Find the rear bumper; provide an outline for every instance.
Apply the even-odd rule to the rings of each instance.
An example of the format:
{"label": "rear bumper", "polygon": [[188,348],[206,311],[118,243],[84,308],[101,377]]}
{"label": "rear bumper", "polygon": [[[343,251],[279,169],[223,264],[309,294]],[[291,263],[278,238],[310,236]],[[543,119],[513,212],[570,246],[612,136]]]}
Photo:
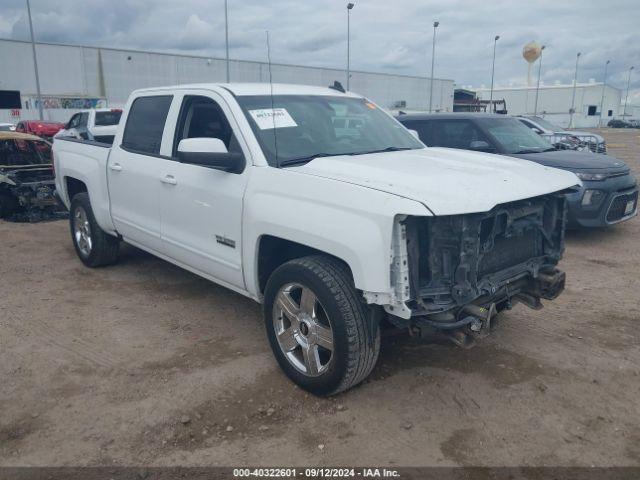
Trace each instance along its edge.
{"label": "rear bumper", "polygon": [[[601,227],[608,226],[623,222],[637,215],[638,189],[635,178],[631,175],[620,176],[603,181],[583,181],[582,187],[575,193],[567,195],[568,205],[568,223],[570,227]],[[599,192],[599,199],[596,204],[582,205],[583,199],[587,190],[593,190]],[[631,212],[625,212],[627,202],[634,202]]]}

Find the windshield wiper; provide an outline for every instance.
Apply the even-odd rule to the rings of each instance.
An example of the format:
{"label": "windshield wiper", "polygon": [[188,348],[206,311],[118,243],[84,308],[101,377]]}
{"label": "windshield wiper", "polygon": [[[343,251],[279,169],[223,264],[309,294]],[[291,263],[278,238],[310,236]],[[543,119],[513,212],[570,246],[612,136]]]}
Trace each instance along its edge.
{"label": "windshield wiper", "polygon": [[399,147],[392,146],[381,149],[379,149],[370,151],[356,152],[348,154],[350,155],[360,155],[376,153],[391,152],[397,151],[410,150],[415,149],[412,147]]}
{"label": "windshield wiper", "polygon": [[307,163],[315,159],[315,158],[342,155],[337,153],[318,153],[303,157],[284,160],[280,161],[277,167],[292,166],[299,165]]}
{"label": "windshield wiper", "polygon": [[548,151],[549,150],[531,149],[522,149],[524,150],[520,150],[513,153],[516,154],[525,154],[536,153],[540,153],[544,151]]}

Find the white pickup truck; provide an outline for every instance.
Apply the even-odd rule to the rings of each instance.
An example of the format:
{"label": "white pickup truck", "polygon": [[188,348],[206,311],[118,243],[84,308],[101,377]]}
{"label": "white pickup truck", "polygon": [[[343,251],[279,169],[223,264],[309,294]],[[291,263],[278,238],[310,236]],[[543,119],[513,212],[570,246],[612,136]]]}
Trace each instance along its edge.
{"label": "white pickup truck", "polygon": [[122,113],[122,109],[91,109],[76,113],[54,137],[54,139],[65,137],[69,137],[79,139],[90,140],[95,142],[112,144]]}
{"label": "white pickup truck", "polygon": [[[92,268],[117,261],[119,241],[124,241],[262,303],[267,334],[277,361],[288,376],[301,387],[320,395],[335,394],[365,380],[377,361],[382,326],[445,334],[464,347],[489,331],[492,316],[518,302],[539,309],[541,298],[554,299],[564,288],[564,273],[556,269],[564,247],[565,193],[580,182],[574,174],[522,160],[460,150],[426,147],[380,107],[363,97],[339,89],[274,84],[207,84],[137,90],[129,98],[112,147],[71,139],[55,140],[54,153],[57,192],[70,211],[71,236],[80,261]],[[361,121],[341,122],[342,117]]]}

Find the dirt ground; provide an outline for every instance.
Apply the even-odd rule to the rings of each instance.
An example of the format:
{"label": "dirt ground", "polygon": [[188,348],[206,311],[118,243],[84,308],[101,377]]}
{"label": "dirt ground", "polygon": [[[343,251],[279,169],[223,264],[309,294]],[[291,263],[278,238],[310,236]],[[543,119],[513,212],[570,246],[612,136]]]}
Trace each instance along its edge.
{"label": "dirt ground", "polygon": [[[117,266],[93,270],[84,268],[74,254],[66,221],[32,224],[0,224],[0,466],[39,465],[355,465],[484,465],[579,466],[640,465],[640,218],[612,229],[570,232],[562,266],[569,276],[566,292],[539,312],[520,306],[503,315],[498,331],[471,351],[402,337],[386,338],[376,370],[365,384],[337,397],[323,400],[300,391],[280,372],[267,344],[258,304],[131,247],[125,248]],[[604,131],[612,154],[626,160],[640,178],[640,130]]]}

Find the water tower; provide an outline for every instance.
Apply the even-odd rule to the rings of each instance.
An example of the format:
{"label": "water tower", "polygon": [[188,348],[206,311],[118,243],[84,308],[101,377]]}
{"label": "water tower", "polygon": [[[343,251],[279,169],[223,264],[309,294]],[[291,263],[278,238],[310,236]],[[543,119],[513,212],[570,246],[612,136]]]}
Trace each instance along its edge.
{"label": "water tower", "polygon": [[531,86],[531,71],[533,63],[540,57],[542,50],[541,46],[537,42],[532,41],[524,45],[522,54],[524,58],[528,63],[528,71],[527,82],[528,86]]}

